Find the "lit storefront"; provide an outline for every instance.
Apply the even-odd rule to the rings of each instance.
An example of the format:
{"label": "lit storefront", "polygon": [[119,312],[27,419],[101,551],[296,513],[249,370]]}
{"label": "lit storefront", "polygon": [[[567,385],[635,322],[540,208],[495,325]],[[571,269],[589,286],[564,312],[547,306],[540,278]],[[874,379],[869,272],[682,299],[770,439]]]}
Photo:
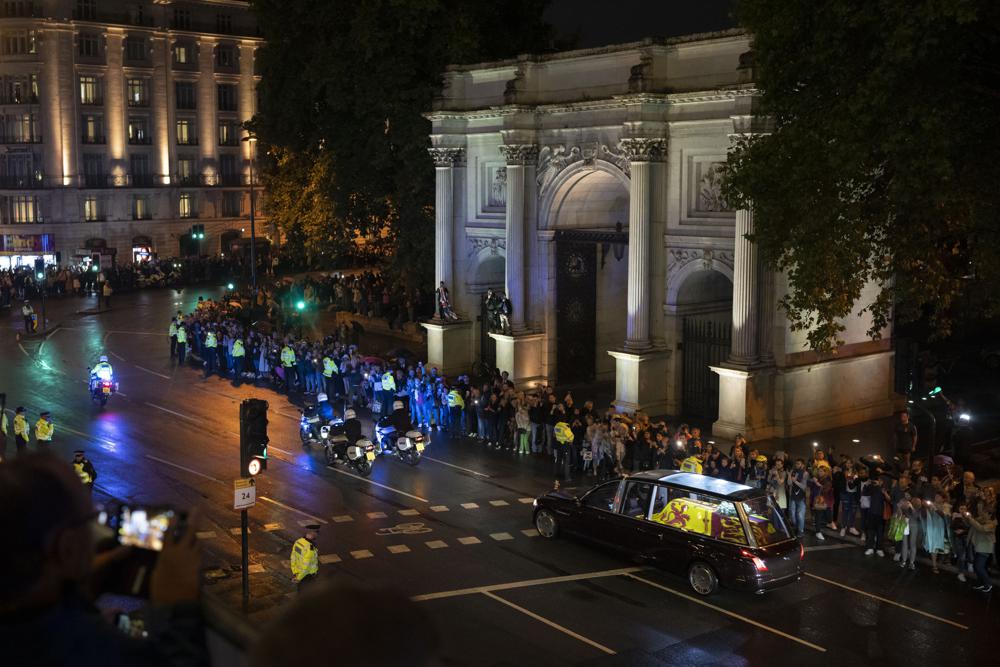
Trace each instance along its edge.
{"label": "lit storefront", "polygon": [[54,234],[2,234],[0,238],[0,270],[5,270],[25,266],[33,265],[35,260],[40,257],[44,259],[46,264],[58,264],[58,257],[55,251]]}

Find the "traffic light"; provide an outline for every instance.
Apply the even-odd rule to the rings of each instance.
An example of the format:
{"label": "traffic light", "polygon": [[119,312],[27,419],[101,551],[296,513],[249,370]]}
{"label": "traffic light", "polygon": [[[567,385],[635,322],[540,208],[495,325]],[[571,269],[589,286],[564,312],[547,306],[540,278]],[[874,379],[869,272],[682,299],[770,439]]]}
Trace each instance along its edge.
{"label": "traffic light", "polygon": [[41,280],[45,279],[45,266],[43,258],[36,258],[34,261],[34,266],[36,279]]}
{"label": "traffic light", "polygon": [[252,477],[267,468],[267,447],[269,440],[267,433],[267,415],[268,405],[267,401],[256,399],[247,399],[242,402],[240,408],[240,458],[241,477]]}
{"label": "traffic light", "polygon": [[204,225],[202,224],[197,224],[191,226],[191,237],[194,239],[200,240],[205,238]]}

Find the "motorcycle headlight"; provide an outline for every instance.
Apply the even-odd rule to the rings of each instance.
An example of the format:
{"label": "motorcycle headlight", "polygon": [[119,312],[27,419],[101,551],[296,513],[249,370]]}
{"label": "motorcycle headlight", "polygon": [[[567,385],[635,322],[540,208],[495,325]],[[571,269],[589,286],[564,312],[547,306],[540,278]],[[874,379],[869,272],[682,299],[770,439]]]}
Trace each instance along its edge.
{"label": "motorcycle headlight", "polygon": [[325,438],[328,437],[330,430],[328,426],[322,426],[320,430],[321,436]]}

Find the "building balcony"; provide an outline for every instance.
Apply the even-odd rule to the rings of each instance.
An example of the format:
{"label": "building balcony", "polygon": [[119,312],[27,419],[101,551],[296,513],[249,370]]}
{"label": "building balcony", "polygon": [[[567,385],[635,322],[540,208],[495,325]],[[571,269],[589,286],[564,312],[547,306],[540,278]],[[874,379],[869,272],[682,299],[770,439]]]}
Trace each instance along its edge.
{"label": "building balcony", "polygon": [[128,108],[149,108],[150,104],[148,99],[141,99],[137,100],[132,98],[128,98],[127,103]]}
{"label": "building balcony", "polygon": [[0,144],[39,144],[43,142],[41,136],[33,136],[29,137],[0,135]]}
{"label": "building balcony", "polygon": [[152,140],[150,136],[130,136],[128,139],[128,145],[152,145]]}
{"label": "building balcony", "polygon": [[81,136],[81,143],[91,145],[101,145],[106,144],[106,137],[102,135],[91,135],[85,134]]}
{"label": "building balcony", "polygon": [[40,189],[46,186],[44,177],[39,173],[33,176],[21,175],[6,175],[0,174],[0,189]]}
{"label": "building balcony", "polygon": [[194,137],[190,137],[184,140],[177,139],[176,144],[179,146],[198,146],[198,139]]}
{"label": "building balcony", "polygon": [[39,102],[38,96],[33,94],[28,95],[8,96],[0,97],[0,105],[37,105]]}
{"label": "building balcony", "polygon": [[199,184],[199,178],[194,175],[189,175],[183,176],[177,175],[179,176],[175,176],[175,184],[181,187],[197,187]]}
{"label": "building balcony", "polygon": [[245,175],[241,174],[222,173],[213,175],[202,175],[200,178],[201,185],[209,187],[238,187],[248,185],[248,179]]}
{"label": "building balcony", "polygon": [[104,101],[102,96],[98,97],[94,97],[80,100],[80,105],[86,107],[98,107],[104,105]]}
{"label": "building balcony", "polygon": [[113,187],[120,184],[121,177],[115,177],[105,173],[93,174],[83,174],[81,177],[81,187],[90,189],[101,188],[106,188]]}
{"label": "building balcony", "polygon": [[162,179],[150,174],[130,174],[128,177],[128,185],[135,187],[154,187],[162,184]]}

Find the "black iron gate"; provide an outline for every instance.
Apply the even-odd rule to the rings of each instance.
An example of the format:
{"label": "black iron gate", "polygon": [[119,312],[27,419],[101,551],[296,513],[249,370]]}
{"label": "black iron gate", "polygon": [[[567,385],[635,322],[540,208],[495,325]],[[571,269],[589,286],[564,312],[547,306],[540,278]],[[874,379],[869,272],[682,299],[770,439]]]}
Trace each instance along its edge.
{"label": "black iron gate", "polygon": [[595,374],[597,263],[597,244],[592,241],[575,241],[557,237],[556,260],[556,319],[557,375],[560,384],[568,384],[593,381]]}
{"label": "black iron gate", "polygon": [[719,377],[709,367],[717,366],[727,359],[731,349],[731,323],[715,321],[705,318],[685,317],[683,321],[683,412],[686,417],[715,421],[718,417]]}

